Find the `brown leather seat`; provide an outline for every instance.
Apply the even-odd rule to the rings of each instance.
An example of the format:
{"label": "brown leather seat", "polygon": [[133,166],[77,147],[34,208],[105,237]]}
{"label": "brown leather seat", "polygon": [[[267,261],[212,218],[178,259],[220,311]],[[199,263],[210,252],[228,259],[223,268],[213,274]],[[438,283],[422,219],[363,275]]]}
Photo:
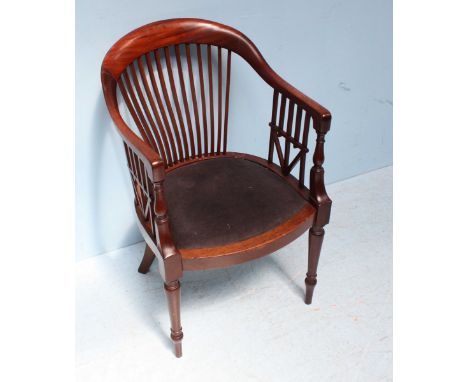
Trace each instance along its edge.
{"label": "brown leather seat", "polygon": [[174,170],[167,174],[165,182],[165,195],[167,199],[170,222],[174,240],[178,248],[202,248],[219,246],[248,239],[270,230],[283,223],[308,204],[283,178],[259,164],[245,159],[220,157],[193,163]]}

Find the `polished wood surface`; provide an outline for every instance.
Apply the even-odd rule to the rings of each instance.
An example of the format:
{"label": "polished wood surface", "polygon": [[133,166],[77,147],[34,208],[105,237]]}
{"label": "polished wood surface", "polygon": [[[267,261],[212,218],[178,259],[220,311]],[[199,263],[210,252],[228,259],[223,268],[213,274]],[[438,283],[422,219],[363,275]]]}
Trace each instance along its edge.
{"label": "polished wood surface", "polygon": [[[114,44],[103,59],[101,77],[104,95],[109,112],[123,140],[126,158],[134,193],[134,201],[138,225],[147,245],[139,272],[147,273],[154,259],[158,259],[159,269],[164,282],[171,320],[171,337],[174,342],[176,355],[181,357],[180,281],[184,270],[198,270],[231,266],[269,254],[288,244],[309,229],[309,250],[305,300],[309,305],[317,279],[317,267],[324,233],[323,226],[328,224],[332,203],[325,190],[323,165],[325,136],[330,128],[331,115],[329,111],[285,81],[272,70],[253,43],[242,33],[230,27],[211,21],[196,19],[171,19],[148,24],[129,33]],[[166,176],[188,166],[218,158],[230,158],[252,162],[264,169],[265,174],[274,174],[303,199],[304,207],[271,228],[237,241],[193,248],[178,247],[173,236],[165,186]],[[247,154],[227,151],[230,95],[232,53],[244,59],[272,89],[272,113],[269,121],[270,136],[266,159]],[[305,185],[305,169],[311,128],[316,132],[309,189]],[[122,116],[118,101],[121,97],[136,129],[130,127]],[[290,173],[297,166],[299,175],[297,179]]]}
{"label": "polished wood surface", "polygon": [[164,286],[168,303],[169,311],[170,315],[171,329],[171,339],[173,340],[174,346],[175,354],[178,358],[182,356],[182,349],[181,342],[183,338],[183,333],[181,325],[180,312],[180,301],[181,297],[180,288],[180,283],[178,280],[169,283],[165,283]]}

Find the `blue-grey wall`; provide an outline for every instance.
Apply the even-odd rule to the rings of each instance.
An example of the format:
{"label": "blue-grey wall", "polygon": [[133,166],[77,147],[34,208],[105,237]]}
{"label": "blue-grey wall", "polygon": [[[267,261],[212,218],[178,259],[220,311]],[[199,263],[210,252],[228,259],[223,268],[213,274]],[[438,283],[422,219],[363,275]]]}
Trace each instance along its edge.
{"label": "blue-grey wall", "polygon": [[[254,42],[272,67],[289,82],[331,110],[333,116],[331,132],[327,135],[325,168],[327,184],[392,164],[392,2],[383,0],[290,0],[286,1],[220,0],[177,1],[157,0],[76,0],[76,232],[77,260],[132,244],[142,240],[136,226],[132,208],[133,198],[121,142],[110,120],[102,97],[99,77],[101,61],[109,47],[119,38],[136,27],[156,20],[178,17],[197,17],[218,21],[241,30]],[[266,157],[272,96],[271,89],[237,56],[232,63],[232,75],[229,138],[229,149]]]}

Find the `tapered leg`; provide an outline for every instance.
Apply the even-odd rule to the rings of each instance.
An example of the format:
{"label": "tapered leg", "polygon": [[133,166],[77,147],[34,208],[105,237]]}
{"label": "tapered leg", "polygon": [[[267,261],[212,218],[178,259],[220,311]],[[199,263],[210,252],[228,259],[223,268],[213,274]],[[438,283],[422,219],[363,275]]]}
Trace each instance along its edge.
{"label": "tapered leg", "polygon": [[139,267],[138,270],[139,273],[145,274],[149,271],[150,267],[153,262],[155,258],[155,254],[152,251],[148,245],[146,245],[146,246],[143,258]]}
{"label": "tapered leg", "polygon": [[164,285],[167,298],[170,316],[171,326],[171,338],[174,343],[175,349],[175,354],[178,358],[182,356],[182,348],[181,343],[183,336],[180,317],[180,283],[178,280]]}
{"label": "tapered leg", "polygon": [[308,270],[306,275],[305,284],[306,288],[305,299],[305,304],[311,304],[314,289],[317,282],[317,270],[320,253],[324,235],[325,231],[322,227],[312,227],[309,231],[309,243],[308,266]]}

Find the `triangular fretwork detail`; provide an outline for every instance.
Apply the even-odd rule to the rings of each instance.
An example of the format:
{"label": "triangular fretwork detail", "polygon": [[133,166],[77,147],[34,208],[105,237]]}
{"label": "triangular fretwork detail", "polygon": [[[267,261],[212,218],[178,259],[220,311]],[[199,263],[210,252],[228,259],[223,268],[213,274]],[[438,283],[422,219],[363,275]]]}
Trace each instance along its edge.
{"label": "triangular fretwork detail", "polygon": [[[273,97],[273,106],[272,119],[269,125],[271,129],[269,155],[268,160],[271,164],[273,160],[273,152],[275,149],[283,175],[289,175],[298,163],[300,163],[299,178],[299,183],[301,187],[304,185],[304,175],[306,155],[309,150],[307,147],[307,142],[311,116],[307,113],[304,113],[302,108],[284,95],[283,93],[279,103],[279,92],[275,89]],[[281,144],[280,138],[284,138],[284,145]],[[292,150],[298,150],[298,153],[291,153]]]}
{"label": "triangular fretwork detail", "polygon": [[125,151],[135,197],[135,203],[137,214],[143,218],[147,229],[153,237],[157,236],[154,221],[153,201],[154,199],[152,189],[152,184],[148,177],[145,167],[143,163],[128,145],[124,144]]}

